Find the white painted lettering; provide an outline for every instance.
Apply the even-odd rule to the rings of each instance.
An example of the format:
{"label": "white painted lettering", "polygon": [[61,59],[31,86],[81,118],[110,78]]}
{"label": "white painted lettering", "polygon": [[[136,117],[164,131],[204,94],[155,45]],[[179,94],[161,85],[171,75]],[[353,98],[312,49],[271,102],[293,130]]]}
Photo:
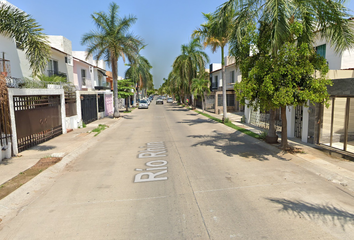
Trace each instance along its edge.
{"label": "white painted lettering", "polygon": [[[135,175],[135,179],[134,182],[145,182],[156,181],[167,180],[167,177],[164,177],[156,178],[156,176],[166,173],[167,173],[167,170],[165,170],[157,173],[147,172],[143,173],[139,173]],[[144,178],[142,177],[146,175],[147,175],[147,178]]]}
{"label": "white painted lettering", "polygon": [[168,151],[162,151],[160,152],[155,153],[151,152],[146,152],[138,154],[138,158],[150,158],[159,157],[168,156],[166,155],[159,155],[165,153]]}
{"label": "white painted lettering", "polygon": [[[153,167],[158,167],[163,166],[167,164],[167,161],[163,160],[156,160],[152,161],[148,162],[147,161],[146,166]],[[161,164],[156,164],[156,163],[160,163]]]}

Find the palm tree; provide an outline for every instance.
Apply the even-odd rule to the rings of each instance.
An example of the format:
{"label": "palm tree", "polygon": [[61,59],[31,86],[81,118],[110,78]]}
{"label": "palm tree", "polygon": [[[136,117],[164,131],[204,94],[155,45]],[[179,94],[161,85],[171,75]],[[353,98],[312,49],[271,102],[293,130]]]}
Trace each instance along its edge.
{"label": "palm tree", "polygon": [[210,93],[210,90],[209,85],[210,81],[208,80],[208,76],[209,76],[208,72],[203,72],[205,73],[201,73],[199,78],[197,78],[193,79],[192,85],[192,89],[194,93],[196,96],[200,96],[202,100],[202,109],[204,113],[204,108],[205,92]]}
{"label": "palm tree", "polygon": [[225,48],[230,39],[231,35],[231,31],[233,24],[232,19],[234,16],[234,11],[228,9],[228,13],[225,13],[222,18],[220,17],[216,17],[212,14],[208,13],[209,14],[203,13],[203,15],[207,22],[203,24],[201,24],[201,28],[196,29],[193,33],[191,37],[197,37],[202,39],[205,47],[209,45],[214,53],[219,46],[221,49],[222,77],[222,82],[223,104],[223,122],[227,117],[227,113],[226,90],[225,65],[224,54]]}
{"label": "palm tree", "polygon": [[[231,47],[237,49],[242,43],[242,31],[249,21],[253,21],[258,26],[269,26],[270,29],[268,38],[270,42],[269,54],[276,56],[279,49],[288,41],[293,37],[291,33],[291,24],[297,22],[301,24],[303,31],[301,35],[297,40],[298,44],[305,43],[312,49],[315,37],[319,37],[328,41],[334,46],[336,51],[340,52],[354,45],[354,41],[353,24],[348,13],[348,9],[344,7],[342,0],[323,0],[309,1],[295,0],[291,1],[287,0],[253,0],[249,1],[229,0],[219,7],[214,17],[222,19],[231,11],[235,11],[236,15],[232,20],[234,26]],[[271,109],[269,137],[274,139],[276,138],[274,117],[275,111]],[[287,142],[283,142],[283,148],[287,147]],[[282,116],[286,119],[285,112]],[[286,141],[286,136],[282,139]],[[285,120],[282,124],[286,124]]]}
{"label": "palm tree", "polygon": [[26,13],[10,5],[2,4],[0,2],[0,33],[7,37],[15,39],[17,43],[24,51],[28,60],[34,76],[41,73],[43,69],[47,66],[50,55],[50,48],[48,44],[46,35],[42,32],[43,30],[37,22]]}
{"label": "palm tree", "polygon": [[114,2],[110,4],[108,14],[101,12],[95,13],[91,15],[98,30],[84,34],[81,42],[83,45],[88,44],[87,52],[87,56],[96,53],[95,57],[97,61],[103,56],[108,64],[108,66],[112,66],[114,102],[114,117],[119,117],[117,84],[118,70],[118,60],[120,56],[125,61],[126,56],[130,62],[134,62],[138,54],[139,48],[142,44],[142,41],[137,37],[128,32],[128,31],[132,24],[136,22],[137,18],[131,16],[122,18],[118,17],[118,12],[119,6]]}
{"label": "palm tree", "polygon": [[132,80],[136,85],[137,83],[137,90],[139,93],[139,88],[143,88],[148,89],[151,84],[153,80],[150,71],[152,67],[148,60],[144,57],[140,55],[139,55],[136,60],[132,63],[126,65],[130,67],[128,68],[125,74],[125,78],[128,79],[128,78]]}
{"label": "palm tree", "polygon": [[[191,91],[192,80],[197,77],[198,72],[205,71],[205,62],[209,62],[209,58],[207,54],[202,51],[202,47],[200,43],[199,39],[192,39],[188,45],[182,45],[181,50],[182,54],[178,56],[175,60],[173,64],[173,68],[182,80],[186,81],[188,88],[188,92],[192,92]],[[194,102],[194,97],[192,93],[192,105]]]}

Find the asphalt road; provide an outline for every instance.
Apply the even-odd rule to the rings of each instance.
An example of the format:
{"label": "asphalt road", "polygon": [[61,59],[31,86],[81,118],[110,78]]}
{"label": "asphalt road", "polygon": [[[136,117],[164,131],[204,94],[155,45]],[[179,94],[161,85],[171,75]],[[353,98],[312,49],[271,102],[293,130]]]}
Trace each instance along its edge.
{"label": "asphalt road", "polygon": [[12,218],[2,223],[0,233],[0,239],[180,239],[354,239],[354,193],[319,176],[305,169],[291,156],[278,153],[263,142],[244,135],[173,104],[155,105],[154,101],[148,109],[137,109],[123,119],[121,123],[101,133],[99,142],[71,163],[55,181],[37,194],[31,203],[25,206]]}

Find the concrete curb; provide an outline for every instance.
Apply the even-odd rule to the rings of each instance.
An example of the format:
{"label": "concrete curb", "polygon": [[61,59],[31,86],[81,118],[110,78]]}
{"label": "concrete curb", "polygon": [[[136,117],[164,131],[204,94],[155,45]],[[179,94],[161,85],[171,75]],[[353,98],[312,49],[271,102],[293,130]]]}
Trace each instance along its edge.
{"label": "concrete curb", "polygon": [[[23,211],[29,204],[35,200],[33,193],[43,192],[45,188],[55,183],[55,178],[62,173],[66,166],[99,141],[100,138],[108,132],[107,129],[95,137],[91,138],[84,142],[80,145],[73,151],[64,157],[61,161],[42,172],[25,184],[1,200],[0,201],[0,219],[3,219],[7,216],[15,212],[17,213]],[[115,123],[111,124],[108,129],[112,130],[118,127],[122,123],[124,118],[120,117]]]}

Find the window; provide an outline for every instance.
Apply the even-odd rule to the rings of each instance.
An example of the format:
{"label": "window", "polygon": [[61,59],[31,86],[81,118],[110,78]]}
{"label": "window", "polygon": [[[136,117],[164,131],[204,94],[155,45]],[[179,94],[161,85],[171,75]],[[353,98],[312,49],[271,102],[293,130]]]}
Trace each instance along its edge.
{"label": "window", "polygon": [[230,83],[235,83],[235,71],[231,71],[230,76]]}
{"label": "window", "polygon": [[71,56],[66,56],[65,59],[65,63],[69,64],[70,66],[72,64],[72,60]]}
{"label": "window", "polygon": [[223,106],[223,95],[222,94],[218,94],[218,106]]}
{"label": "window", "polygon": [[235,106],[235,94],[227,94],[227,106]]}
{"label": "window", "polygon": [[49,77],[54,75],[58,75],[59,71],[58,70],[58,61],[51,59],[48,62],[48,75]]}
{"label": "window", "polygon": [[214,87],[217,88],[218,86],[218,76],[215,76],[214,79]]}
{"label": "window", "polygon": [[81,75],[82,85],[85,86],[86,86],[86,70],[85,69],[81,69]]}
{"label": "window", "polygon": [[326,58],[326,44],[322,44],[324,45],[317,46],[316,49],[316,53],[324,58]]}

